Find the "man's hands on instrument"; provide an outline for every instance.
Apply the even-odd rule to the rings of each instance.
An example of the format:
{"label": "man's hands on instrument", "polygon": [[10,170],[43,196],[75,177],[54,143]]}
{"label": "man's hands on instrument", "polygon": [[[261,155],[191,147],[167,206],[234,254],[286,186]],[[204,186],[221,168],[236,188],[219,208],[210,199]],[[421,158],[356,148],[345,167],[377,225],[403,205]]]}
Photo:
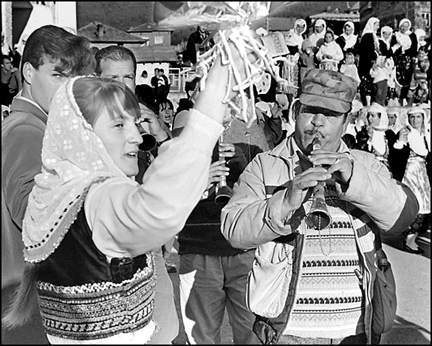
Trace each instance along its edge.
{"label": "man's hands on instrument", "polygon": [[327,172],[331,174],[334,179],[338,182],[342,184],[348,184],[351,178],[353,171],[353,162],[351,156],[347,153],[332,152],[322,149],[318,149],[312,151],[309,157],[310,162],[315,166],[321,166],[327,169]]}
{"label": "man's hands on instrument", "polygon": [[320,182],[325,182],[326,180],[333,179],[341,184],[343,189],[346,189],[352,176],[353,168],[353,162],[350,156],[346,153],[333,152],[322,149],[317,149],[312,151],[308,157],[310,162],[312,163],[312,166],[296,176],[288,183],[285,198],[285,203],[287,203],[288,210],[296,210],[303,204],[307,194],[313,193],[311,187],[315,187]]}
{"label": "man's hands on instrument", "polygon": [[285,200],[287,211],[293,211],[299,208],[304,202],[307,194],[311,194],[312,190],[309,188],[316,186],[319,182],[329,180],[332,176],[325,168],[317,166],[319,167],[311,167],[308,169],[297,175],[288,183],[285,195]]}

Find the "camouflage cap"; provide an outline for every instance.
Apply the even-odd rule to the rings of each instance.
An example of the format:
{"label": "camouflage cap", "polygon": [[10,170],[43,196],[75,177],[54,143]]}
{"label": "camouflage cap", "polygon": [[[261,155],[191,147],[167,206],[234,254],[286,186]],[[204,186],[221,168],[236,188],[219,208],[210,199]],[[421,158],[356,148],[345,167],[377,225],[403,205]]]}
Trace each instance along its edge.
{"label": "camouflage cap", "polygon": [[343,113],[350,111],[354,99],[357,91],[357,84],[356,80],[339,72],[330,70],[318,69],[312,69],[307,71],[302,82],[302,90],[299,98],[300,104],[317,107],[331,110],[336,112]]}

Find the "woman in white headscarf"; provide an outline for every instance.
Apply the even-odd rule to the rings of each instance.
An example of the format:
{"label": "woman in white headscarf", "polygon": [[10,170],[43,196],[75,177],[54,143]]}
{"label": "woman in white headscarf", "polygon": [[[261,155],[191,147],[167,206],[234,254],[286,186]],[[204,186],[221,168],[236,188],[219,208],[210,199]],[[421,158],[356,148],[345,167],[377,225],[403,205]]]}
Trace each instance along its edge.
{"label": "woman in white headscarf", "polygon": [[375,102],[367,109],[366,122],[362,131],[366,131],[368,135],[367,146],[361,149],[375,154],[376,158],[384,164],[390,169],[388,162],[388,158],[389,150],[386,137],[386,131],[388,128],[388,118],[386,109],[381,105]]}
{"label": "woman in white headscarf", "polygon": [[387,93],[385,102],[388,104],[389,100],[397,98],[395,91],[395,76],[396,76],[394,59],[393,58],[393,51],[391,48],[391,41],[393,33],[393,29],[389,26],[385,26],[380,29],[379,45],[380,53],[384,60],[386,68],[388,72],[387,87]]}
{"label": "woman in white headscarf", "polygon": [[429,177],[427,171],[426,160],[427,156],[430,152],[430,134],[427,130],[428,118],[428,114],[424,108],[418,107],[414,107],[408,110],[407,119],[407,125],[400,130],[398,134],[398,139],[393,146],[399,158],[401,167],[402,176],[393,176],[400,181],[410,187],[410,188],[416,196],[419,203],[419,213],[408,229],[404,231],[405,239],[403,243],[404,250],[411,253],[420,254],[424,252],[415,242],[418,235],[421,231],[421,227],[425,216],[431,212],[430,194],[431,190]]}
{"label": "woman in white headscarf", "polygon": [[289,53],[282,62],[281,71],[281,77],[288,81],[288,85],[283,92],[287,95],[290,105],[292,101],[297,96],[299,87],[299,65],[298,63],[304,38],[303,35],[306,31],[307,27],[307,22],[303,19],[297,19],[294,23],[294,27],[290,29],[288,33],[285,37],[285,42],[288,48]]}
{"label": "woman in white headscarf", "polygon": [[290,54],[294,54],[301,51],[302,45],[304,39],[303,34],[306,32],[307,28],[307,24],[305,20],[303,19],[297,19],[294,23],[294,27],[288,31],[287,35],[285,37],[285,42],[288,47]]}
{"label": "woman in white headscarf", "polygon": [[315,53],[318,50],[320,45],[323,44],[324,40],[325,33],[327,29],[327,26],[325,20],[321,19],[319,19],[315,21],[314,26],[314,30],[312,34],[308,37],[310,41],[314,48]]}
{"label": "woman in white headscarf", "polygon": [[350,51],[348,52],[352,52],[356,57],[358,55],[359,51],[359,46],[360,44],[358,36],[354,33],[355,29],[354,23],[352,21],[348,21],[344,24],[343,28],[343,32],[340,36],[336,38],[336,43],[338,43],[343,51],[344,53]]}
{"label": "woman in white headscarf", "polygon": [[380,20],[374,16],[368,19],[360,40],[359,59],[358,73],[361,80],[360,87],[360,94],[362,103],[366,106],[370,106],[373,89],[373,80],[370,74],[370,71],[374,63],[380,55],[379,44],[377,33],[379,26]]}
{"label": "woman in white headscarf", "polygon": [[380,31],[379,44],[381,54],[387,57],[389,57],[393,56],[393,52],[391,49],[391,42],[392,38],[393,30],[392,28],[388,26],[383,26]]}
{"label": "woman in white headscarf", "polygon": [[401,106],[404,106],[404,101],[406,101],[408,106],[412,106],[413,100],[413,95],[410,91],[410,84],[413,76],[415,64],[415,60],[418,48],[418,43],[416,34],[410,30],[411,28],[411,21],[405,17],[399,23],[399,30],[394,33],[391,42],[391,47],[393,51],[396,69],[396,79],[401,88],[399,96],[399,102]]}

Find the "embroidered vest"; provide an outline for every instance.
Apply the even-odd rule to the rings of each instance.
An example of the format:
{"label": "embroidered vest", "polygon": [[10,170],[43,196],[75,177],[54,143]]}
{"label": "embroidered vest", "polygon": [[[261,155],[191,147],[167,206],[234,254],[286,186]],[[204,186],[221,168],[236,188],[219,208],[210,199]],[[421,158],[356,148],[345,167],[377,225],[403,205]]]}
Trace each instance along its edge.
{"label": "embroidered vest", "polygon": [[156,277],[154,266],[153,254],[149,253],[132,258],[113,258],[109,264],[105,255],[98,250],[92,239],[92,233],[88,226],[83,207],[56,251],[45,260],[37,264],[38,268],[37,288],[39,297],[39,302],[43,325],[47,334],[59,337],[77,340],[91,340],[105,338],[122,333],[129,333],[144,328],[151,320],[153,312]]}

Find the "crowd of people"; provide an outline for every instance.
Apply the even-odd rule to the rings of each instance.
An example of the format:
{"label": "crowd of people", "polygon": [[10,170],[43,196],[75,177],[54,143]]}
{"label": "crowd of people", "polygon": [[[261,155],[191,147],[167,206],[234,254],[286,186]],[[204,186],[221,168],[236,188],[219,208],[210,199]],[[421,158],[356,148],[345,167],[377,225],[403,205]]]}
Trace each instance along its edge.
{"label": "crowd of people", "polygon": [[[24,325],[30,331],[44,335],[49,343],[169,344],[178,336],[181,316],[189,344],[220,344],[220,330],[226,309],[236,344],[378,343],[385,329],[379,327],[372,292],[382,266],[376,260],[386,258],[379,241],[381,234],[404,235],[403,250],[417,255],[423,252],[416,242],[417,236],[430,228],[430,93],[428,89],[430,45],[419,28],[413,33],[409,19],[401,20],[397,31],[385,26],[379,32],[379,19],[372,16],[359,36],[353,22],[345,22],[342,33],[334,33],[321,18],[315,21],[309,31],[305,19],[296,20],[292,29],[283,34],[288,53],[277,58],[274,68],[286,83],[280,84],[273,77],[265,91],[253,86],[255,118],[249,125],[235,116],[225,97],[234,100],[240,90],[226,90],[231,71],[219,55],[209,69],[204,90],[198,87],[175,107],[170,97],[170,82],[163,69],[137,76],[137,62],[132,50],[115,45],[93,50],[88,40],[53,25],[42,26],[28,37],[19,66],[22,83],[6,106],[11,110],[2,121],[2,293],[7,309],[2,309],[3,325],[12,330]],[[319,186],[332,220],[324,229],[308,220]],[[176,313],[173,288],[168,272],[178,270],[166,261],[176,240],[179,256],[180,317]],[[215,44],[201,25],[191,37],[192,64],[199,62],[201,44]],[[252,51],[245,59],[231,42],[233,60],[243,80],[248,77],[246,59],[257,60]],[[285,274],[270,286],[271,298],[259,294],[269,291],[269,276],[282,265]],[[11,57],[3,55],[2,72],[10,71]],[[256,40],[270,34],[257,29]]]}

